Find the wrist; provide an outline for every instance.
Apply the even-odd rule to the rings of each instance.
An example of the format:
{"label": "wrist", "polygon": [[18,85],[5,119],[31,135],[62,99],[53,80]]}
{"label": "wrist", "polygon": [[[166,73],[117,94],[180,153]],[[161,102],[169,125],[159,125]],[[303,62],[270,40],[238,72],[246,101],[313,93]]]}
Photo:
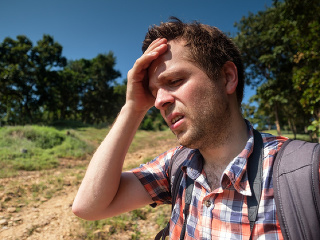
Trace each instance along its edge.
{"label": "wrist", "polygon": [[149,109],[145,108],[139,108],[135,107],[135,105],[129,102],[126,102],[124,106],[121,109],[120,114],[122,114],[127,115],[132,121],[137,120],[142,121],[142,120],[146,114]]}
{"label": "wrist", "polygon": [[152,106],[137,106],[134,101],[126,101],[125,105],[122,107],[121,111],[125,111],[125,112],[133,114],[138,116],[142,116],[144,117],[145,115]]}

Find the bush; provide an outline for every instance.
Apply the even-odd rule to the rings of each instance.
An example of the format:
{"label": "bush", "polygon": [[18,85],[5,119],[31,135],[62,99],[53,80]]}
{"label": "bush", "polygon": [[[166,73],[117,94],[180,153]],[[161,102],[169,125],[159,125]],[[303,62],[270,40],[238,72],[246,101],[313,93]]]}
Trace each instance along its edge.
{"label": "bush", "polygon": [[154,125],[152,119],[148,117],[148,118],[145,119],[142,123],[140,127],[140,129],[145,130],[155,130]]}
{"label": "bush", "polygon": [[93,147],[80,139],[70,130],[66,132],[64,131],[60,131],[52,127],[32,126],[19,126],[15,127],[10,127],[0,128],[0,165],[4,170],[0,172],[0,177],[5,177],[12,176],[18,170],[25,170],[29,171],[56,168],[59,164],[59,158],[81,158],[88,153],[93,151]]}
{"label": "bush", "polygon": [[65,136],[60,132],[54,129],[43,127],[33,126],[29,126],[25,127],[19,126],[21,127],[10,127],[6,129],[8,130],[4,132],[4,138],[11,141],[8,142],[13,143],[13,141],[23,142],[28,141],[34,143],[35,146],[44,149],[52,148],[55,146],[59,145],[65,140]]}

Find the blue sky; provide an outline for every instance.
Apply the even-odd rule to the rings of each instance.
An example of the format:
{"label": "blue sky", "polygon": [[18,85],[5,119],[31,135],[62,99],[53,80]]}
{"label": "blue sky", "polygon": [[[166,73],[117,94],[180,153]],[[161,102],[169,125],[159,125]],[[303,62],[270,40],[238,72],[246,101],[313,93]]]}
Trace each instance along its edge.
{"label": "blue sky", "polygon": [[[43,34],[49,34],[63,46],[63,54],[69,61],[83,58],[92,59],[100,53],[113,52],[117,60],[115,68],[121,72],[122,76],[119,81],[126,78],[127,71],[131,68],[136,59],[141,55],[141,43],[149,26],[166,20],[171,16],[175,16],[185,21],[197,20],[203,23],[218,27],[223,31],[236,35],[237,29],[233,27],[235,22],[239,22],[242,16],[247,16],[249,12],[254,12],[264,10],[272,5],[272,0],[186,0],[182,1],[172,0],[153,1],[139,0],[132,1],[126,0],[50,0],[0,0],[0,42],[7,36],[15,39],[17,35],[26,35],[34,44],[42,38]],[[244,101],[246,102],[253,93],[250,87],[246,87]]]}

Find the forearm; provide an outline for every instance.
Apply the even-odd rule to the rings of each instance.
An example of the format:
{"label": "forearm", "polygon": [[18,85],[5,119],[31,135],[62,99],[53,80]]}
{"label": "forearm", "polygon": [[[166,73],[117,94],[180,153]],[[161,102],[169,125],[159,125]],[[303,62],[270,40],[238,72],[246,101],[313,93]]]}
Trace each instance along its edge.
{"label": "forearm", "polygon": [[73,212],[80,217],[90,220],[99,219],[115,215],[141,206],[150,203],[152,200],[150,196],[139,181],[132,173],[126,173],[121,176],[123,163],[129,147],[136,132],[142,120],[148,109],[154,105],[154,98],[148,88],[148,76],[147,71],[150,64],[162,54],[167,51],[167,39],[157,39],[152,43],[141,57],[137,59],[133,67],[128,73],[127,77],[128,81],[127,86],[126,103],[108,134],[95,153],[90,163],[85,176],[77,194],[72,208]]}
{"label": "forearm", "polygon": [[146,112],[135,112],[127,103],[121,110],[113,126],[104,140],[95,153],[89,165],[85,176],[74,201],[73,210],[78,216],[87,218],[88,215],[93,216],[98,215],[109,206],[116,195],[119,187],[122,169],[124,160],[129,147],[136,132]]}

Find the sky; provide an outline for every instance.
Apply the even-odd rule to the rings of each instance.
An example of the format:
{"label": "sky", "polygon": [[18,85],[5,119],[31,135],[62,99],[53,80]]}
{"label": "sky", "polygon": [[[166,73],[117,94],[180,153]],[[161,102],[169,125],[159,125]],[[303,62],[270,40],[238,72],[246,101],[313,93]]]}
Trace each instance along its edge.
{"label": "sky", "polygon": [[[133,65],[136,59],[141,56],[141,45],[148,27],[168,20],[169,16],[175,16],[186,22],[196,21],[217,27],[223,31],[236,35],[237,30],[234,26],[234,22],[239,22],[243,16],[248,16],[249,12],[256,13],[264,10],[272,5],[272,0],[187,0],[181,1],[175,0],[149,1],[141,0],[50,0],[0,0],[0,43],[7,37],[15,39],[17,35],[25,35],[36,45],[37,40],[42,39],[43,34],[49,34],[63,46],[63,55],[69,60],[77,60],[82,58],[91,59],[102,53],[113,52],[116,59],[115,69],[120,71],[122,76],[117,80],[121,83]],[[247,102],[249,98],[255,91],[246,85],[245,91],[244,102]]]}

